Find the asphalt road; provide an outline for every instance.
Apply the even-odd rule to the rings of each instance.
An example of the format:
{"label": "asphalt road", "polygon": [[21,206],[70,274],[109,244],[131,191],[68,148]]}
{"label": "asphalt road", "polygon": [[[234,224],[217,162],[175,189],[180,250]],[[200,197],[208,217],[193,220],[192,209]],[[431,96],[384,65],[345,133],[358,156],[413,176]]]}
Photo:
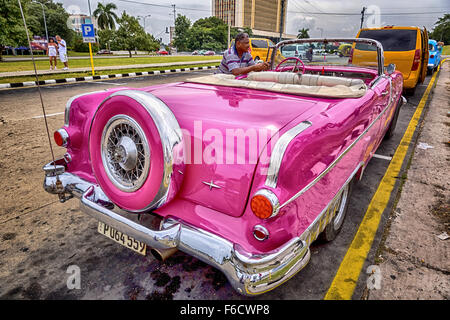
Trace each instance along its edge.
{"label": "asphalt road", "polygon": [[[311,248],[311,261],[301,272],[275,290],[254,298],[243,297],[233,290],[223,275],[213,268],[181,252],[177,252],[164,263],[157,262],[152,256],[142,257],[97,233],[97,222],[79,211],[77,198],[63,204],[59,203],[55,196],[47,194],[42,188],[43,174],[41,166],[51,160],[37,88],[0,91],[0,176],[5,186],[0,198],[2,208],[0,218],[0,298],[5,299],[209,299],[219,300],[236,299],[242,300],[277,299],[323,299],[361,221],[371,199],[389,163],[387,159],[373,158],[366,168],[363,179],[354,186],[348,213],[342,231],[332,243],[314,243]],[[42,87],[51,132],[62,126],[64,117],[63,113],[66,101],[76,94],[120,86],[137,87],[179,81],[209,71],[184,74],[172,74]],[[418,87],[415,96],[408,97],[408,103],[401,109],[394,137],[382,143],[376,154],[388,157],[392,156],[416,108],[430,78],[426,77],[426,82]],[[391,197],[390,206],[385,211],[371,251],[363,269],[372,264],[394,197]],[[70,276],[68,269],[72,265],[79,266],[81,273],[81,289],[68,289],[66,283]],[[362,272],[352,299],[361,299],[364,293],[367,275]],[[57,158],[65,152],[61,147],[54,150]]]}

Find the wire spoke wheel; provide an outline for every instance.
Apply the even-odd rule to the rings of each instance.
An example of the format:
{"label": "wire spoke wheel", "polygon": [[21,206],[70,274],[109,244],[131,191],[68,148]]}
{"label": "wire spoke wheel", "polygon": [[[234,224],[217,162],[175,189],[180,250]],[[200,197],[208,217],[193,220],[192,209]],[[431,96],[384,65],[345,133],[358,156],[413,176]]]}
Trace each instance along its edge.
{"label": "wire spoke wheel", "polygon": [[334,240],[342,228],[346,215],[348,209],[350,194],[351,194],[352,186],[353,181],[351,181],[346,185],[345,185],[340,194],[339,199],[331,210],[333,210],[333,217],[329,224],[325,227],[324,231],[320,234],[320,238],[325,241],[330,241]]}
{"label": "wire spoke wheel", "polygon": [[125,115],[116,115],[109,120],[103,131],[101,143],[101,155],[104,168],[109,178],[114,185],[121,190],[127,192],[132,192],[137,190],[142,186],[146,179],[150,168],[150,150],[148,142],[142,129],[137,122],[130,117]]}

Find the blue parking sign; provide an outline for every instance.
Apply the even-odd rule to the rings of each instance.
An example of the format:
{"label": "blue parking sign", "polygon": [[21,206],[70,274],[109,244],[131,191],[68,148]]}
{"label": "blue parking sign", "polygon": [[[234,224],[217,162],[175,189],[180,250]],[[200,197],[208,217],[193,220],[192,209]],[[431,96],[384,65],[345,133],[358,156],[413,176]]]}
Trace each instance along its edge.
{"label": "blue parking sign", "polygon": [[96,43],[95,32],[93,24],[82,24],[81,27],[82,31],[83,41],[85,43]]}
{"label": "blue parking sign", "polygon": [[95,33],[94,26],[93,24],[82,24],[81,26],[82,32],[82,36],[85,37],[95,37]]}

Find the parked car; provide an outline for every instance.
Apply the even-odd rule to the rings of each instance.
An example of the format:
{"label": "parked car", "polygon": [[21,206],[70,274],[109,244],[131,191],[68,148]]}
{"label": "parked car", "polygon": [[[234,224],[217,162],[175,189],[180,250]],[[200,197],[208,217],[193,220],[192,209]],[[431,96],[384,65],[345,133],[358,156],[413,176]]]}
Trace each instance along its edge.
{"label": "parked car", "polygon": [[429,52],[428,69],[427,67],[428,72],[427,73],[431,75],[437,68],[439,65],[441,61],[441,54],[443,49],[442,46],[439,46],[437,41],[429,39]]}
{"label": "parked car", "polygon": [[284,57],[297,57],[301,59],[305,59],[306,57],[306,49],[305,45],[299,44],[295,44],[297,45],[293,45],[285,46],[282,53]]}
{"label": "parked car", "polygon": [[[428,46],[428,37],[427,30],[413,27],[386,26],[388,27],[361,29],[358,33],[357,38],[369,38],[379,41],[384,46],[385,64],[395,64],[397,69],[402,72],[404,80],[403,86],[406,94],[412,96],[415,92],[416,86],[424,81],[427,71],[429,53]],[[352,58],[355,65],[362,65],[368,61],[372,61],[374,53],[365,49],[363,44],[354,49]]]}
{"label": "parked car", "polygon": [[199,51],[197,50],[196,50],[192,52],[192,55],[199,55]]}
{"label": "parked car", "polygon": [[168,51],[164,49],[161,49],[157,51],[157,54],[162,55],[167,55],[170,53]]}
{"label": "parked car", "polygon": [[210,50],[207,51],[202,54],[206,56],[215,55],[215,52]]}
{"label": "parked car", "polygon": [[[345,64],[337,65],[326,62],[309,64],[296,57],[281,59],[278,53],[283,46],[309,43],[309,38],[279,42],[269,53],[270,71],[251,73],[245,78],[224,74],[208,75],[170,84],[162,84],[141,88],[116,88],[75,96],[66,104],[64,125],[54,133],[55,143],[66,149],[64,157],[44,166],[45,177],[44,188],[64,201],[73,196],[80,198],[82,211],[98,220],[98,232],[122,245],[143,255],[151,254],[161,261],[179,249],[222,271],[238,293],[250,296],[267,292],[291,278],[307,264],[311,256],[309,247],[319,236],[327,241],[333,240],[342,228],[349,203],[353,183],[362,178],[362,174],[383,138],[392,137],[402,101],[402,74],[391,65],[384,70],[382,45],[377,41],[365,39],[348,39],[348,41],[373,45],[379,65],[358,67]],[[331,38],[315,42],[337,41]]]}
{"label": "parked car", "polygon": [[97,54],[97,55],[108,54],[112,55],[113,54],[112,51],[111,51],[107,49],[102,49],[98,51]]}

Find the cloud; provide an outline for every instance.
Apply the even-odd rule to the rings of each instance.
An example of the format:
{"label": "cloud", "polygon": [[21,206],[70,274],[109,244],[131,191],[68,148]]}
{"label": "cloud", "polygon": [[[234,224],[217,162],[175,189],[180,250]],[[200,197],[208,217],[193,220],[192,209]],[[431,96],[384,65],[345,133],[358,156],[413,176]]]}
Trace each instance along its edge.
{"label": "cloud", "polygon": [[[359,29],[362,7],[376,6],[380,8],[380,19],[381,25],[411,25],[424,26],[431,31],[437,19],[450,11],[450,5],[447,0],[427,0],[419,2],[408,0],[345,0],[341,1],[333,0],[316,0],[312,1],[296,0],[288,0],[286,28],[287,26],[287,33],[297,35],[299,28],[310,28],[310,37],[320,37],[322,28],[324,37],[354,37]],[[91,0],[91,9],[95,11],[98,1],[105,4],[111,2],[117,5],[119,14],[126,10],[128,14],[135,16],[152,14],[152,17],[146,20],[146,30],[156,36],[163,37],[163,42],[168,42],[168,35],[164,33],[166,27],[173,26],[173,19],[171,4],[176,4],[177,14],[186,15],[192,22],[211,15],[211,0],[170,0],[134,0],[168,7],[161,7],[130,3],[116,0]],[[62,3],[67,10],[71,6],[79,6],[81,13],[89,14],[87,0],[54,0]],[[336,12],[351,13],[355,14],[350,16],[326,15],[322,13],[338,13]],[[425,12],[439,12],[432,14],[422,14]],[[398,13],[402,15],[392,15]]]}

